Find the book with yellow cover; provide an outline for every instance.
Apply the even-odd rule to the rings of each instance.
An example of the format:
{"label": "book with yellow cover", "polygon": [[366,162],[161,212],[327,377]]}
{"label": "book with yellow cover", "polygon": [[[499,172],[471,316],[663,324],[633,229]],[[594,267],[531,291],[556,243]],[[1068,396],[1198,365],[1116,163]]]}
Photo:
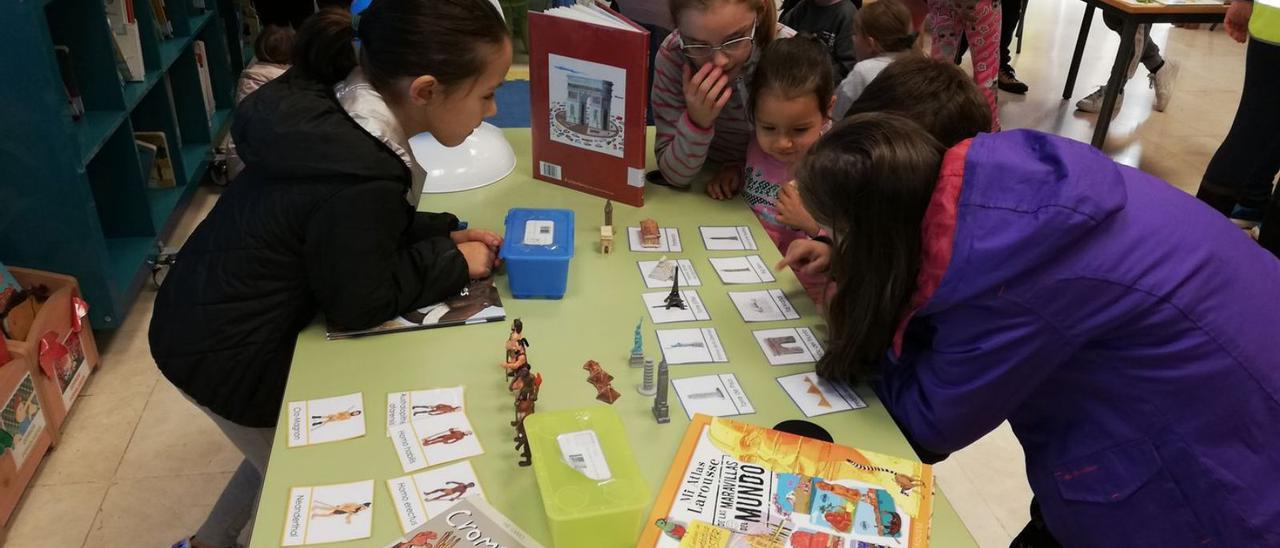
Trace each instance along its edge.
{"label": "book with yellow cover", "polygon": [[934,493],[934,477],[930,465],[852,448],[721,418],[696,415],[691,423],[636,546],[668,548],[819,548],[869,548],[883,546],[916,548],[928,546]]}

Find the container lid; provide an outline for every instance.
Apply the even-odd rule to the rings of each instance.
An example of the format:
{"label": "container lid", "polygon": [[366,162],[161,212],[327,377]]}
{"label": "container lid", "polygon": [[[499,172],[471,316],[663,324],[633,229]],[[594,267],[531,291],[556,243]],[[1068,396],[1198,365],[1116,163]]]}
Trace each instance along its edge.
{"label": "container lid", "polygon": [[530,258],[567,259],[573,256],[574,236],[574,211],[565,209],[548,209],[514,208],[508,211],[505,223],[506,232],[500,253],[503,259],[526,259]]}
{"label": "container lid", "polygon": [[[535,474],[547,516],[554,520],[578,519],[621,511],[642,510],[651,502],[650,489],[640,471],[621,420],[612,407],[594,406],[582,409],[534,413],[525,419]],[[587,474],[598,476],[607,473],[607,479],[594,479]],[[598,462],[601,455],[604,462]]]}

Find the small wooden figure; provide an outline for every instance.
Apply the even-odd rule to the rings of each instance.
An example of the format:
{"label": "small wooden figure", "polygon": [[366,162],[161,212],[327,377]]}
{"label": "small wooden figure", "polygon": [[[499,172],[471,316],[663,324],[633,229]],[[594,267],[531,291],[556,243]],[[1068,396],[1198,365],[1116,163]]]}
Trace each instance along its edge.
{"label": "small wooden figure", "polygon": [[604,212],[605,218],[604,225],[612,229],[614,225],[613,222],[613,205],[611,200],[607,199],[605,205]]}
{"label": "small wooden figure", "polygon": [[584,364],[583,369],[589,372],[587,382],[595,386],[598,392],[597,399],[603,402],[610,404],[614,403],[622,395],[611,386],[611,381],[615,378],[609,374],[594,360],[589,360]]}
{"label": "small wooden figure", "polygon": [[602,254],[610,254],[612,250],[614,242],[614,238],[613,227],[605,225],[600,227],[600,246]]}
{"label": "small wooden figure", "polygon": [[667,401],[668,397],[669,374],[668,365],[665,359],[658,364],[657,385],[657,392],[652,409],[652,412],[657,423],[664,424],[670,422],[669,413],[669,409]]}
{"label": "small wooden figure", "polygon": [[640,228],[641,246],[647,248],[656,248],[661,247],[661,234],[657,223],[652,219],[645,219],[640,222]]}

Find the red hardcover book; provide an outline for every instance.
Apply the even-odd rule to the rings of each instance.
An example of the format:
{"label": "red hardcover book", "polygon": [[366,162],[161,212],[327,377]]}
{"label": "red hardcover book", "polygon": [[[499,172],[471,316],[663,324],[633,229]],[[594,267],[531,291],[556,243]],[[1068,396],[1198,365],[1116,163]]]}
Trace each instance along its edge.
{"label": "red hardcover book", "polygon": [[601,5],[578,5],[529,13],[532,152],[535,178],[638,207],[642,206],[647,145],[645,119],[648,102],[648,32],[623,16]]}

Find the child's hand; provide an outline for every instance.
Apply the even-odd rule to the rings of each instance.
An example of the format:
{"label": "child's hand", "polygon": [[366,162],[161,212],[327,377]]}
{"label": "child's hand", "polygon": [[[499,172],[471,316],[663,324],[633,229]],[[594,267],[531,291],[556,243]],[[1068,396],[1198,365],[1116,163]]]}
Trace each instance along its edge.
{"label": "child's hand", "polygon": [[795,240],[788,246],[784,258],[775,266],[775,270],[779,270],[789,266],[805,274],[820,274],[826,272],[830,266],[830,262],[833,251],[832,247],[824,242],[812,240]]}
{"label": "child's hand", "polygon": [[727,165],[722,167],[712,178],[708,183],[706,189],[706,193],[715,200],[725,200],[733,197],[740,191],[743,185],[743,165]]}
{"label": "child's hand", "polygon": [[687,63],[683,66],[683,91],[688,116],[694,124],[704,129],[710,128],[731,96],[733,89],[728,78],[721,69],[710,63],[704,64],[695,74]]}
{"label": "child's hand", "polygon": [[468,242],[478,242],[484,244],[496,252],[501,247],[502,241],[502,237],[492,231],[477,229],[467,229],[451,232],[450,235],[451,239],[457,244]]}
{"label": "child's hand", "polygon": [[794,181],[785,184],[780,188],[777,201],[778,219],[789,226],[803,231],[807,234],[816,235],[821,229],[812,216],[808,213],[803,204]]}
{"label": "child's hand", "polygon": [[467,263],[470,279],[481,279],[490,275],[496,260],[495,252],[486,244],[478,241],[469,241],[456,244]]}

